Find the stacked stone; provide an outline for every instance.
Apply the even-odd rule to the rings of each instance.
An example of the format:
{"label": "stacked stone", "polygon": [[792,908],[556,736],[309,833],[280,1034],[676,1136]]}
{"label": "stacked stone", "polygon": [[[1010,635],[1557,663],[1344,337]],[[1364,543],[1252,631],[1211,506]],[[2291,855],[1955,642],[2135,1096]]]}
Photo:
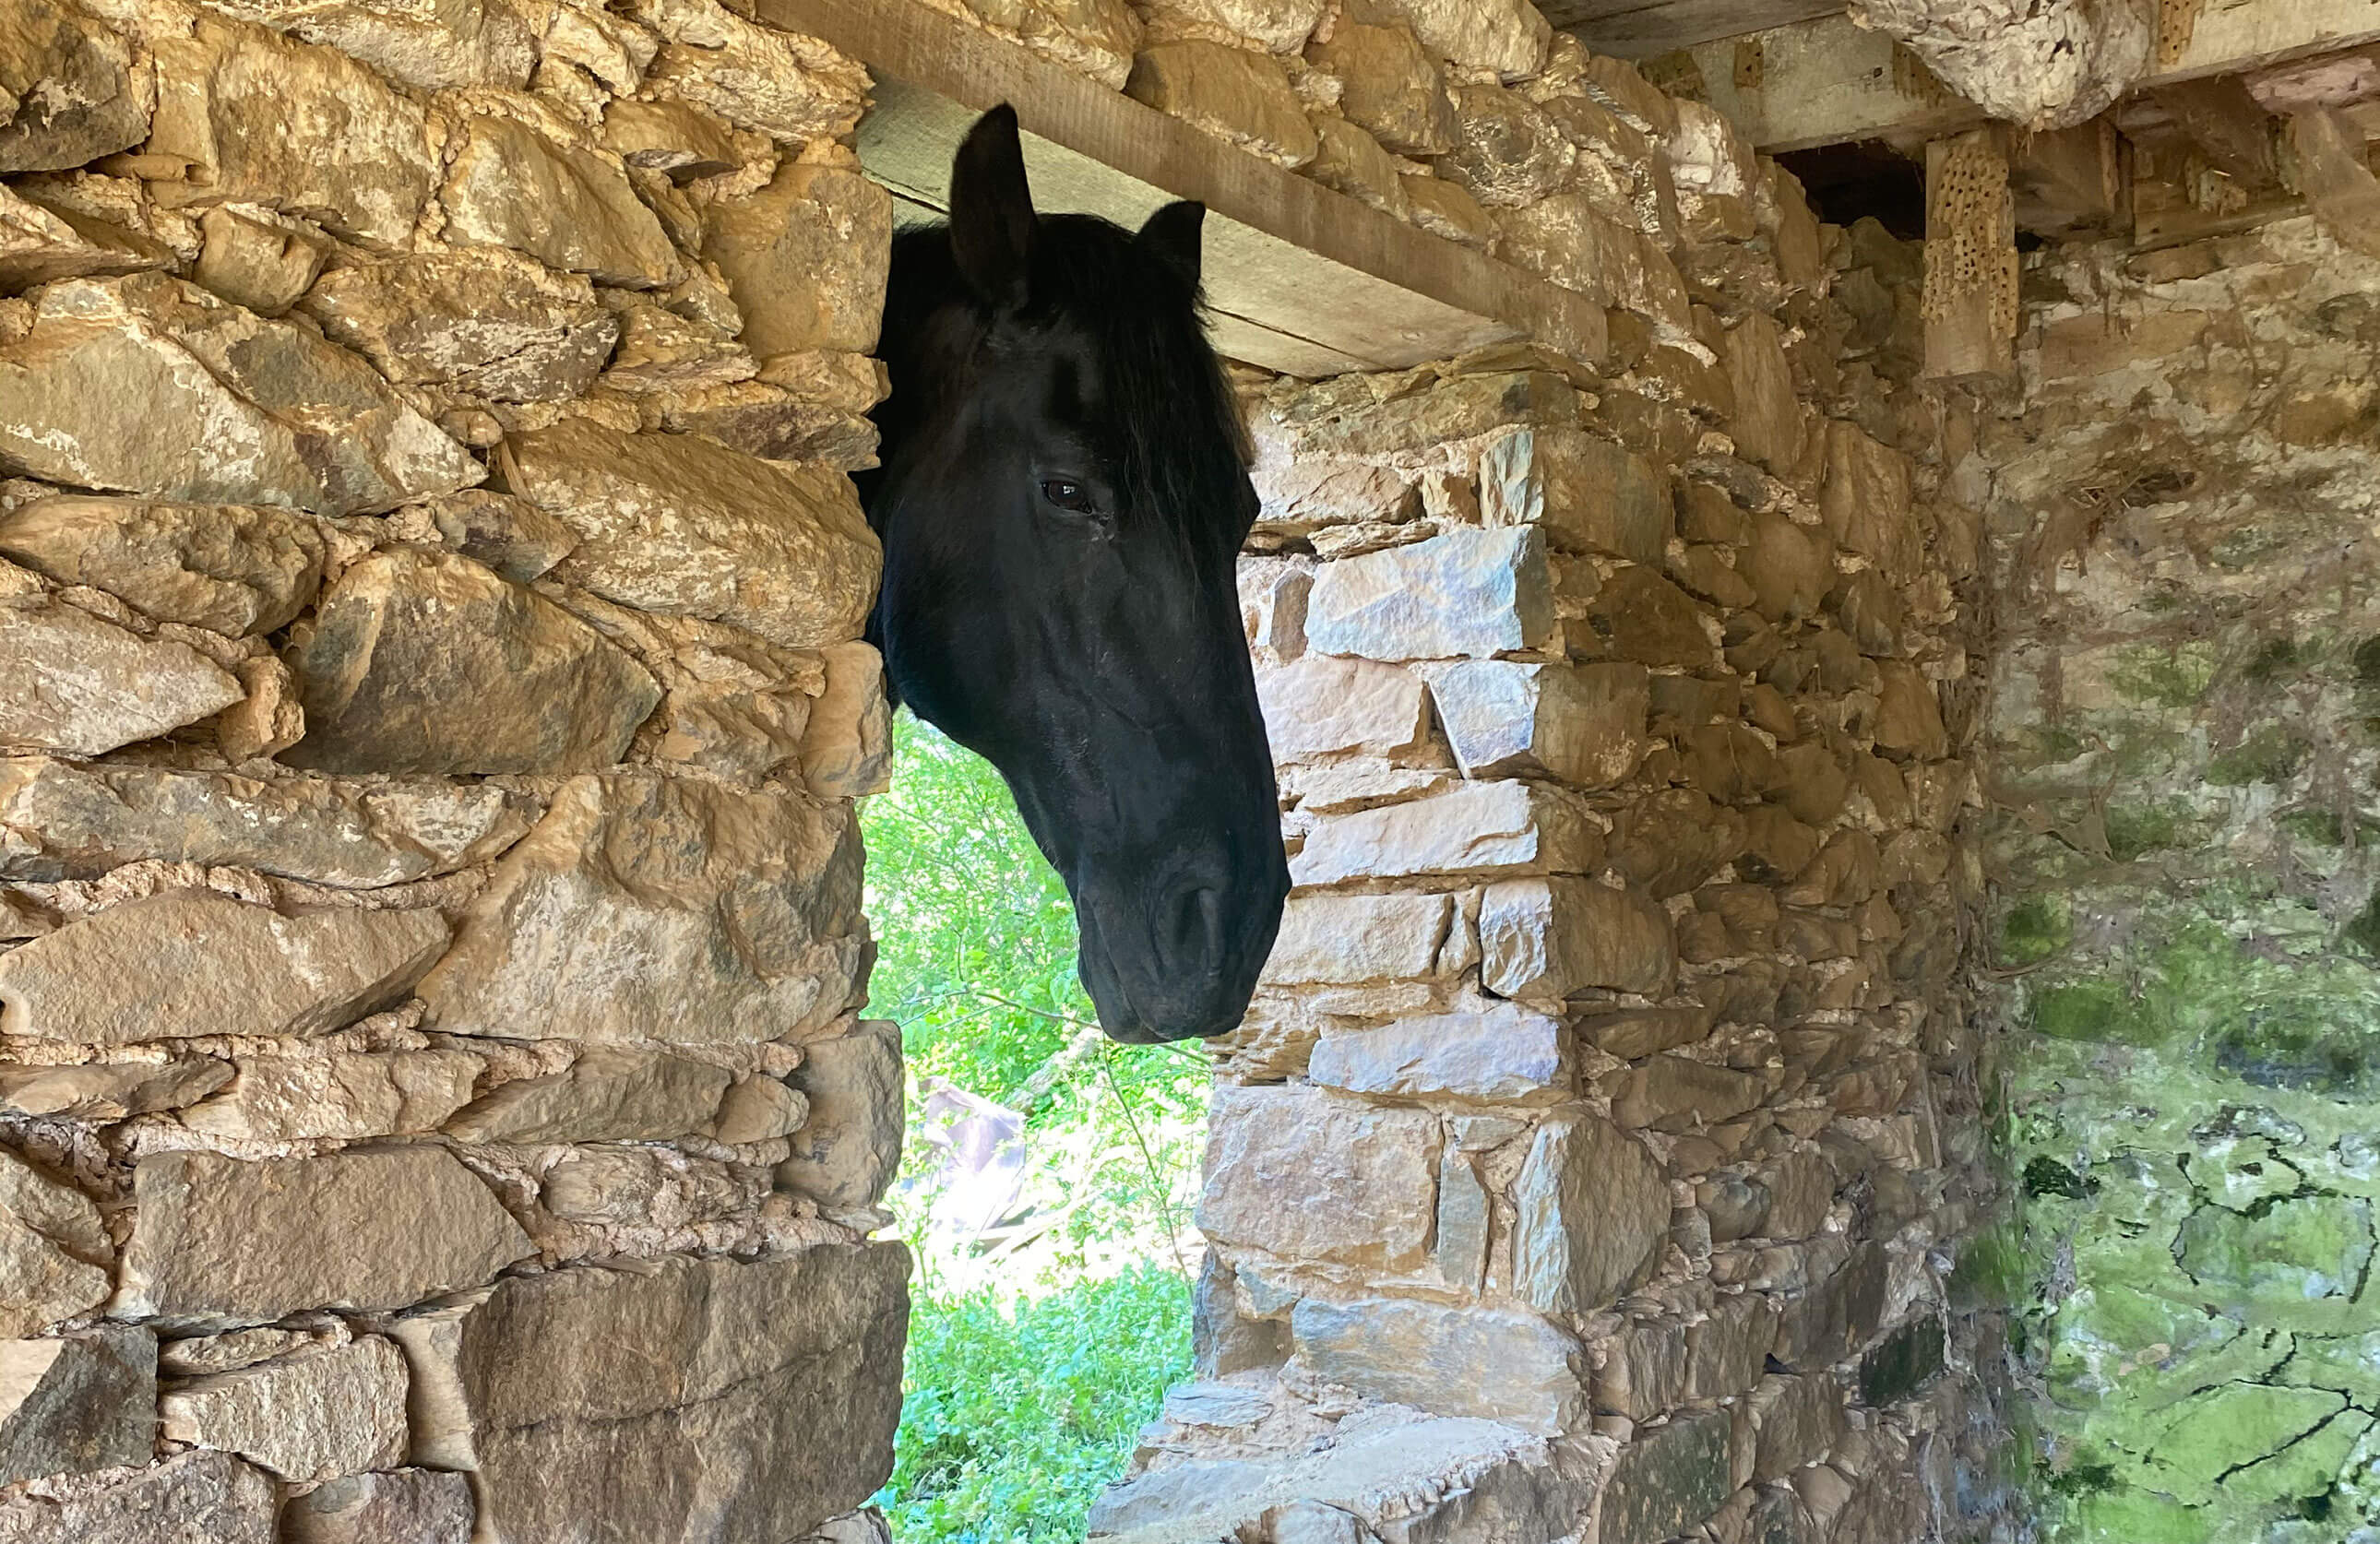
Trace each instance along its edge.
{"label": "stacked stone", "polygon": [[1741,241],[1753,237],[1757,175],[1752,155],[1709,106],[1664,96],[1624,62],[1589,55],[1573,37],[1554,31],[1530,0],[929,0],[933,4],[1265,159],[1434,234],[1494,254],[1604,305],[1628,308],[1681,334],[1690,327],[1689,299],[1668,256],[1682,236]]}
{"label": "stacked stone", "polygon": [[[1264,510],[1241,586],[1281,782],[1294,889],[1256,1007],[1220,1057],[1201,1224],[1211,1245],[1198,1293],[1198,1367],[1092,1517],[1094,1538],[1286,1544],[1905,1540],[1956,1526],[1952,1476],[1980,1404],[1945,1361],[1966,1340],[1946,1279],[1973,1217],[1981,1152],[1975,1065],[1959,973],[1968,882],[1955,829],[1973,785],[1961,760],[1976,521],[1944,492],[1943,466],[1973,438],[1968,409],[1915,390],[1917,254],[1876,226],[1818,227],[1787,176],[1765,164],[1677,250],[1690,335],[1671,342],[1645,316],[1615,312],[1611,357],[1587,362],[1518,345],[1398,374],[1248,383]],[[1721,124],[1713,157],[1739,157]]]}
{"label": "stacked stone", "polygon": [[1998,954],[2012,983],[2002,1011],[2022,1048],[2010,1054],[2012,1152],[2024,1213],[1995,1246],[2022,1308],[2038,1470],[2027,1476],[2047,1533],[2075,1538],[2323,1540],[2366,1538],[2380,1522],[2380,1288],[2374,1288],[2375,957],[2380,952],[2380,866],[2374,859],[2380,620],[2370,586],[2370,522],[2380,510],[2371,347],[2380,339],[2380,264],[2301,219],[2156,252],[2077,246],[2034,259],[2020,355],[2027,390],[1981,446],[1997,589],[2009,597],[1986,733],[1997,807],[1986,858],[1999,891]]}
{"label": "stacked stone", "polygon": [[358,0],[14,0],[0,14],[0,1538],[216,1543],[804,1538],[862,1504],[888,1471],[905,1310],[904,1250],[868,1239],[900,1135],[898,1039],[856,1016],[869,958],[852,798],[880,784],[886,727],[877,658],[858,638],[880,561],[845,473],[872,463],[876,338],[891,213],[849,149],[866,76],[815,41],[762,29],[707,0],[393,6]]}

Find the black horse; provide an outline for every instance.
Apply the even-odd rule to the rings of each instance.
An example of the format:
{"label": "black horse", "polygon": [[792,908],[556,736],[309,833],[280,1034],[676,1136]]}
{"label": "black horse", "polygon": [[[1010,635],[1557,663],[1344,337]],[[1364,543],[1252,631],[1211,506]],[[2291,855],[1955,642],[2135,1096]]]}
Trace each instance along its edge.
{"label": "black horse", "polygon": [[896,699],[994,765],[1076,906],[1080,973],[1111,1038],[1138,1043],[1217,1035],[1239,1023],[1274,939],[1288,884],[1270,759],[1239,618],[1233,564],[1257,512],[1239,415],[1198,319],[1201,204],[1179,201],[1159,210],[1136,234],[1093,216],[1038,216],[1031,203],[1014,111],[1003,104],[979,118],[955,154],[948,224],[905,231],[894,239],[881,346],[892,392],[877,410],[882,467],[859,478],[868,519],[884,542],[884,579],[871,625]]}

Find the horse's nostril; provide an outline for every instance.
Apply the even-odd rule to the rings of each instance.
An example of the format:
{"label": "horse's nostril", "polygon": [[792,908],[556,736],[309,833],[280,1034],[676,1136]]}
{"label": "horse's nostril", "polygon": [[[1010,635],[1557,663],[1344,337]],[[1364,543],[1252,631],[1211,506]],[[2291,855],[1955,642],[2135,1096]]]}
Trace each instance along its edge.
{"label": "horse's nostril", "polygon": [[1210,959],[1220,946],[1222,926],[1222,895],[1219,890],[1203,886],[1194,886],[1176,893],[1172,902],[1170,922],[1164,940],[1173,953]]}

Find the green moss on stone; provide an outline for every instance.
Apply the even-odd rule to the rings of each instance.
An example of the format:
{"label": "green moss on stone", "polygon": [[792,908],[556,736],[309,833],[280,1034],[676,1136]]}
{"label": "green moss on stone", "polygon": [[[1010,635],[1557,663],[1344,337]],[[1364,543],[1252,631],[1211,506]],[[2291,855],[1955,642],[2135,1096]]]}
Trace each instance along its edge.
{"label": "green moss on stone", "polygon": [[2214,757],[2205,771],[2206,782],[2220,786],[2244,786],[2256,784],[2288,783],[2301,767],[2310,748],[2293,732],[2281,725],[2265,724],[2247,735],[2237,746]]}
{"label": "green moss on stone", "polygon": [[2071,909],[2065,896],[2044,894],[2028,897],[2011,907],[2002,925],[2001,952],[2004,962],[2012,965],[2031,965],[2056,955],[2068,948],[2071,935]]}
{"label": "green moss on stone", "polygon": [[2180,847],[2189,842],[2191,806],[2177,798],[2147,803],[2109,804],[2104,814],[2104,826],[2110,854],[2119,861],[2131,862],[2152,852]]}
{"label": "green moss on stone", "polygon": [[2188,708],[2202,700],[2214,680],[2219,661],[2214,646],[2202,640],[2192,640],[2176,646],[2164,643],[2131,644],[2118,650],[2107,673],[2110,686],[2132,700],[2168,708]]}
{"label": "green moss on stone", "polygon": [[2333,848],[2344,846],[2343,822],[2335,811],[2297,810],[2275,817],[2275,823],[2277,828],[2301,843]]}
{"label": "green moss on stone", "polygon": [[2252,684],[2265,684],[2304,663],[2304,653],[2293,639],[2284,637],[2265,639],[2241,668],[2242,677]]}
{"label": "green moss on stone", "polygon": [[2122,984],[2104,979],[2090,979],[2044,988],[2034,994],[2031,1019],[2033,1028],[2044,1035],[2068,1040],[2107,1040],[2141,1044],[2155,1037],[2140,1005]]}
{"label": "green moss on stone", "polygon": [[2341,932],[2345,942],[2370,956],[2380,958],[2380,886],[2375,886],[2365,906]]}
{"label": "green moss on stone", "polygon": [[2212,1544],[2216,1519],[2207,1513],[2157,1494],[2135,1489],[2098,1493],[2084,1499],[2076,1510],[2076,1527],[2071,1537],[2080,1544]]}

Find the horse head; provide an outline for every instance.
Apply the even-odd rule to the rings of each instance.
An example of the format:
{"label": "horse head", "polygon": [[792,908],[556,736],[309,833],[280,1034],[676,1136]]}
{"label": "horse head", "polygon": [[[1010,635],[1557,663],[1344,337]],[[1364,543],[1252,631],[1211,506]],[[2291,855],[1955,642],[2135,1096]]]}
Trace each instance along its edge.
{"label": "horse head", "polygon": [[1080,975],[1111,1039],[1137,1043],[1215,1035],[1237,1025],[1271,947],[1288,885],[1273,772],[1236,602],[1234,560],[1257,512],[1238,412],[1198,318],[1201,204],[1181,201],[1158,210],[1136,233],[1087,215],[1038,216],[1031,204],[1014,111],[1002,105],[979,119],[955,154],[948,224],[902,232],[894,243],[882,344],[892,391],[877,410],[882,466],[861,478],[868,516],[884,543],[883,582],[872,626],[896,699],[998,768],[1035,840],[1065,882],[1080,924]]}

